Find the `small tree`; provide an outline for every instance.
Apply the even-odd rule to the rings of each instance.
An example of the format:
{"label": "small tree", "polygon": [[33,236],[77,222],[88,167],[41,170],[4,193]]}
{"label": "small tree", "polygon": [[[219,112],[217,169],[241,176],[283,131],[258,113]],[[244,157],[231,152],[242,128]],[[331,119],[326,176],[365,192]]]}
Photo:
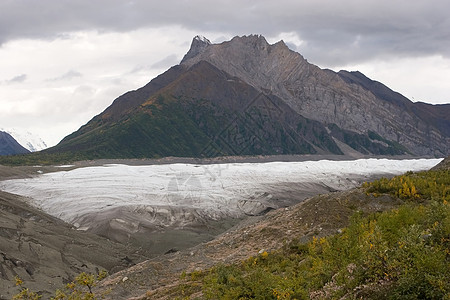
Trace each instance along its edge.
{"label": "small tree", "polygon": [[[89,274],[84,272],[77,276],[75,280],[65,286],[63,290],[58,289],[55,293],[55,296],[50,299],[57,300],[91,300],[98,299],[97,295],[94,294],[93,289],[96,286],[97,282],[103,279],[108,275],[106,271],[102,270],[96,277],[94,274]],[[28,288],[24,287],[23,282],[20,278],[16,276],[16,286],[19,286],[21,289],[20,293],[14,296],[12,300],[39,300],[42,296],[36,293],[29,290]]]}
{"label": "small tree", "polygon": [[96,295],[93,293],[92,289],[96,286],[97,282],[103,279],[107,276],[107,271],[102,271],[96,276],[93,274],[89,274],[84,272],[77,276],[74,281],[66,285],[65,290],[66,291],[58,290],[55,293],[55,297],[51,298],[54,300],[72,299],[77,300],[86,300],[97,299]]}
{"label": "small tree", "polygon": [[37,300],[41,298],[42,296],[36,293],[31,291],[27,288],[25,287],[23,282],[22,279],[17,276],[15,278],[15,282],[16,286],[20,287],[20,292],[11,299],[16,300]]}

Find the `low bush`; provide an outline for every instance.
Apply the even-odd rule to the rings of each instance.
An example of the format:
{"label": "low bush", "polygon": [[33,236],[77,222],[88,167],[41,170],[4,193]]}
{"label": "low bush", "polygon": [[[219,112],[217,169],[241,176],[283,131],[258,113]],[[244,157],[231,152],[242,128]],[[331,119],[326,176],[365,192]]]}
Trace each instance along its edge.
{"label": "low bush", "polygon": [[[77,276],[72,282],[67,284],[63,289],[59,289],[55,291],[55,296],[50,299],[54,300],[90,300],[99,299],[102,297],[94,293],[92,289],[96,286],[97,282],[103,279],[108,275],[106,271],[101,271],[98,275],[90,274],[84,272]],[[42,296],[32,291],[25,287],[23,282],[20,278],[16,277],[16,285],[20,288],[20,292],[12,298],[15,300],[39,300]]]}

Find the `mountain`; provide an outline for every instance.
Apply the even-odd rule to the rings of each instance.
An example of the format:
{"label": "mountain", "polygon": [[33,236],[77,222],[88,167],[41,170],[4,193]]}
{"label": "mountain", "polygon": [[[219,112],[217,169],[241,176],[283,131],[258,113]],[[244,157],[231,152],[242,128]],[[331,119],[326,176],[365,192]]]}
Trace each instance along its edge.
{"label": "mountain", "polygon": [[13,129],[7,129],[1,128],[0,131],[2,131],[6,132],[12,136],[16,141],[31,152],[34,152],[42,150],[48,148],[47,144],[38,136],[28,131]]}
{"label": "mountain", "polygon": [[0,155],[7,155],[22,154],[29,153],[29,151],[23,147],[9,134],[3,131],[0,131]]}
{"label": "mountain", "polygon": [[200,61],[208,61],[220,69],[243,80],[262,91],[269,91],[282,99],[301,115],[326,124],[335,124],[341,128],[370,138],[371,131],[387,140],[401,144],[414,154],[445,156],[450,152],[450,105],[433,105],[422,103],[413,103],[405,97],[391,90],[382,84],[371,80],[359,72],[351,72],[341,71],[337,73],[329,70],[323,70],[309,63],[299,54],[290,50],[282,41],[270,46],[263,36],[257,35],[237,37],[218,45],[204,43],[205,47],[197,47],[185,56],[181,64],[188,67]]}
{"label": "mountain", "polygon": [[299,54],[289,49],[283,41],[271,45],[260,35],[241,36],[220,44],[213,44],[205,38],[198,36],[193,39],[191,47],[180,63],[157,77],[140,89],[126,93],[115,100],[112,105],[77,131],[66,137],[56,146],[44,151],[48,153],[73,153],[79,159],[160,157],[171,156],[210,157],[228,155],[317,154],[348,154],[354,156],[366,154],[387,155],[428,155],[441,157],[450,154],[450,105],[433,105],[422,103],[414,103],[380,83],[372,80],[357,72],[323,70],[307,61]]}

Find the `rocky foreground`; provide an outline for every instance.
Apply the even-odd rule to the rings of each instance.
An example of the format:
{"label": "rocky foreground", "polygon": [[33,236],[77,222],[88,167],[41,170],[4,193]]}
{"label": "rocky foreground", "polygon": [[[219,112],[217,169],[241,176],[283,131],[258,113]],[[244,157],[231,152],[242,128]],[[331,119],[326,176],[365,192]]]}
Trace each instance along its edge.
{"label": "rocky foreground", "polygon": [[19,290],[15,285],[15,277],[19,276],[31,290],[41,293],[45,298],[54,295],[54,291],[70,281],[77,275],[82,272],[96,273],[100,270],[106,270],[110,273],[116,272],[148,258],[144,252],[138,249],[119,244],[93,234],[78,231],[68,224],[25,204],[25,200],[19,196],[0,191],[0,299],[11,299]]}

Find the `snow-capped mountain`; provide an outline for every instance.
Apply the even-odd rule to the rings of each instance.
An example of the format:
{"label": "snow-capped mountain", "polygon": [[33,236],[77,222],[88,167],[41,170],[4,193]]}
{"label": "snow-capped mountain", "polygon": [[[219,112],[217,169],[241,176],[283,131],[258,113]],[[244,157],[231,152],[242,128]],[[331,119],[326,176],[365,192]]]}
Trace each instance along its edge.
{"label": "snow-capped mountain", "polygon": [[29,150],[26,149],[22,146],[9,134],[3,131],[0,131],[0,155],[11,155],[29,153]]}
{"label": "snow-capped mountain", "polygon": [[0,131],[3,131],[9,134],[21,145],[25,148],[32,152],[43,150],[43,149],[48,148],[47,144],[38,136],[28,131],[14,129],[10,129],[0,128]]}

